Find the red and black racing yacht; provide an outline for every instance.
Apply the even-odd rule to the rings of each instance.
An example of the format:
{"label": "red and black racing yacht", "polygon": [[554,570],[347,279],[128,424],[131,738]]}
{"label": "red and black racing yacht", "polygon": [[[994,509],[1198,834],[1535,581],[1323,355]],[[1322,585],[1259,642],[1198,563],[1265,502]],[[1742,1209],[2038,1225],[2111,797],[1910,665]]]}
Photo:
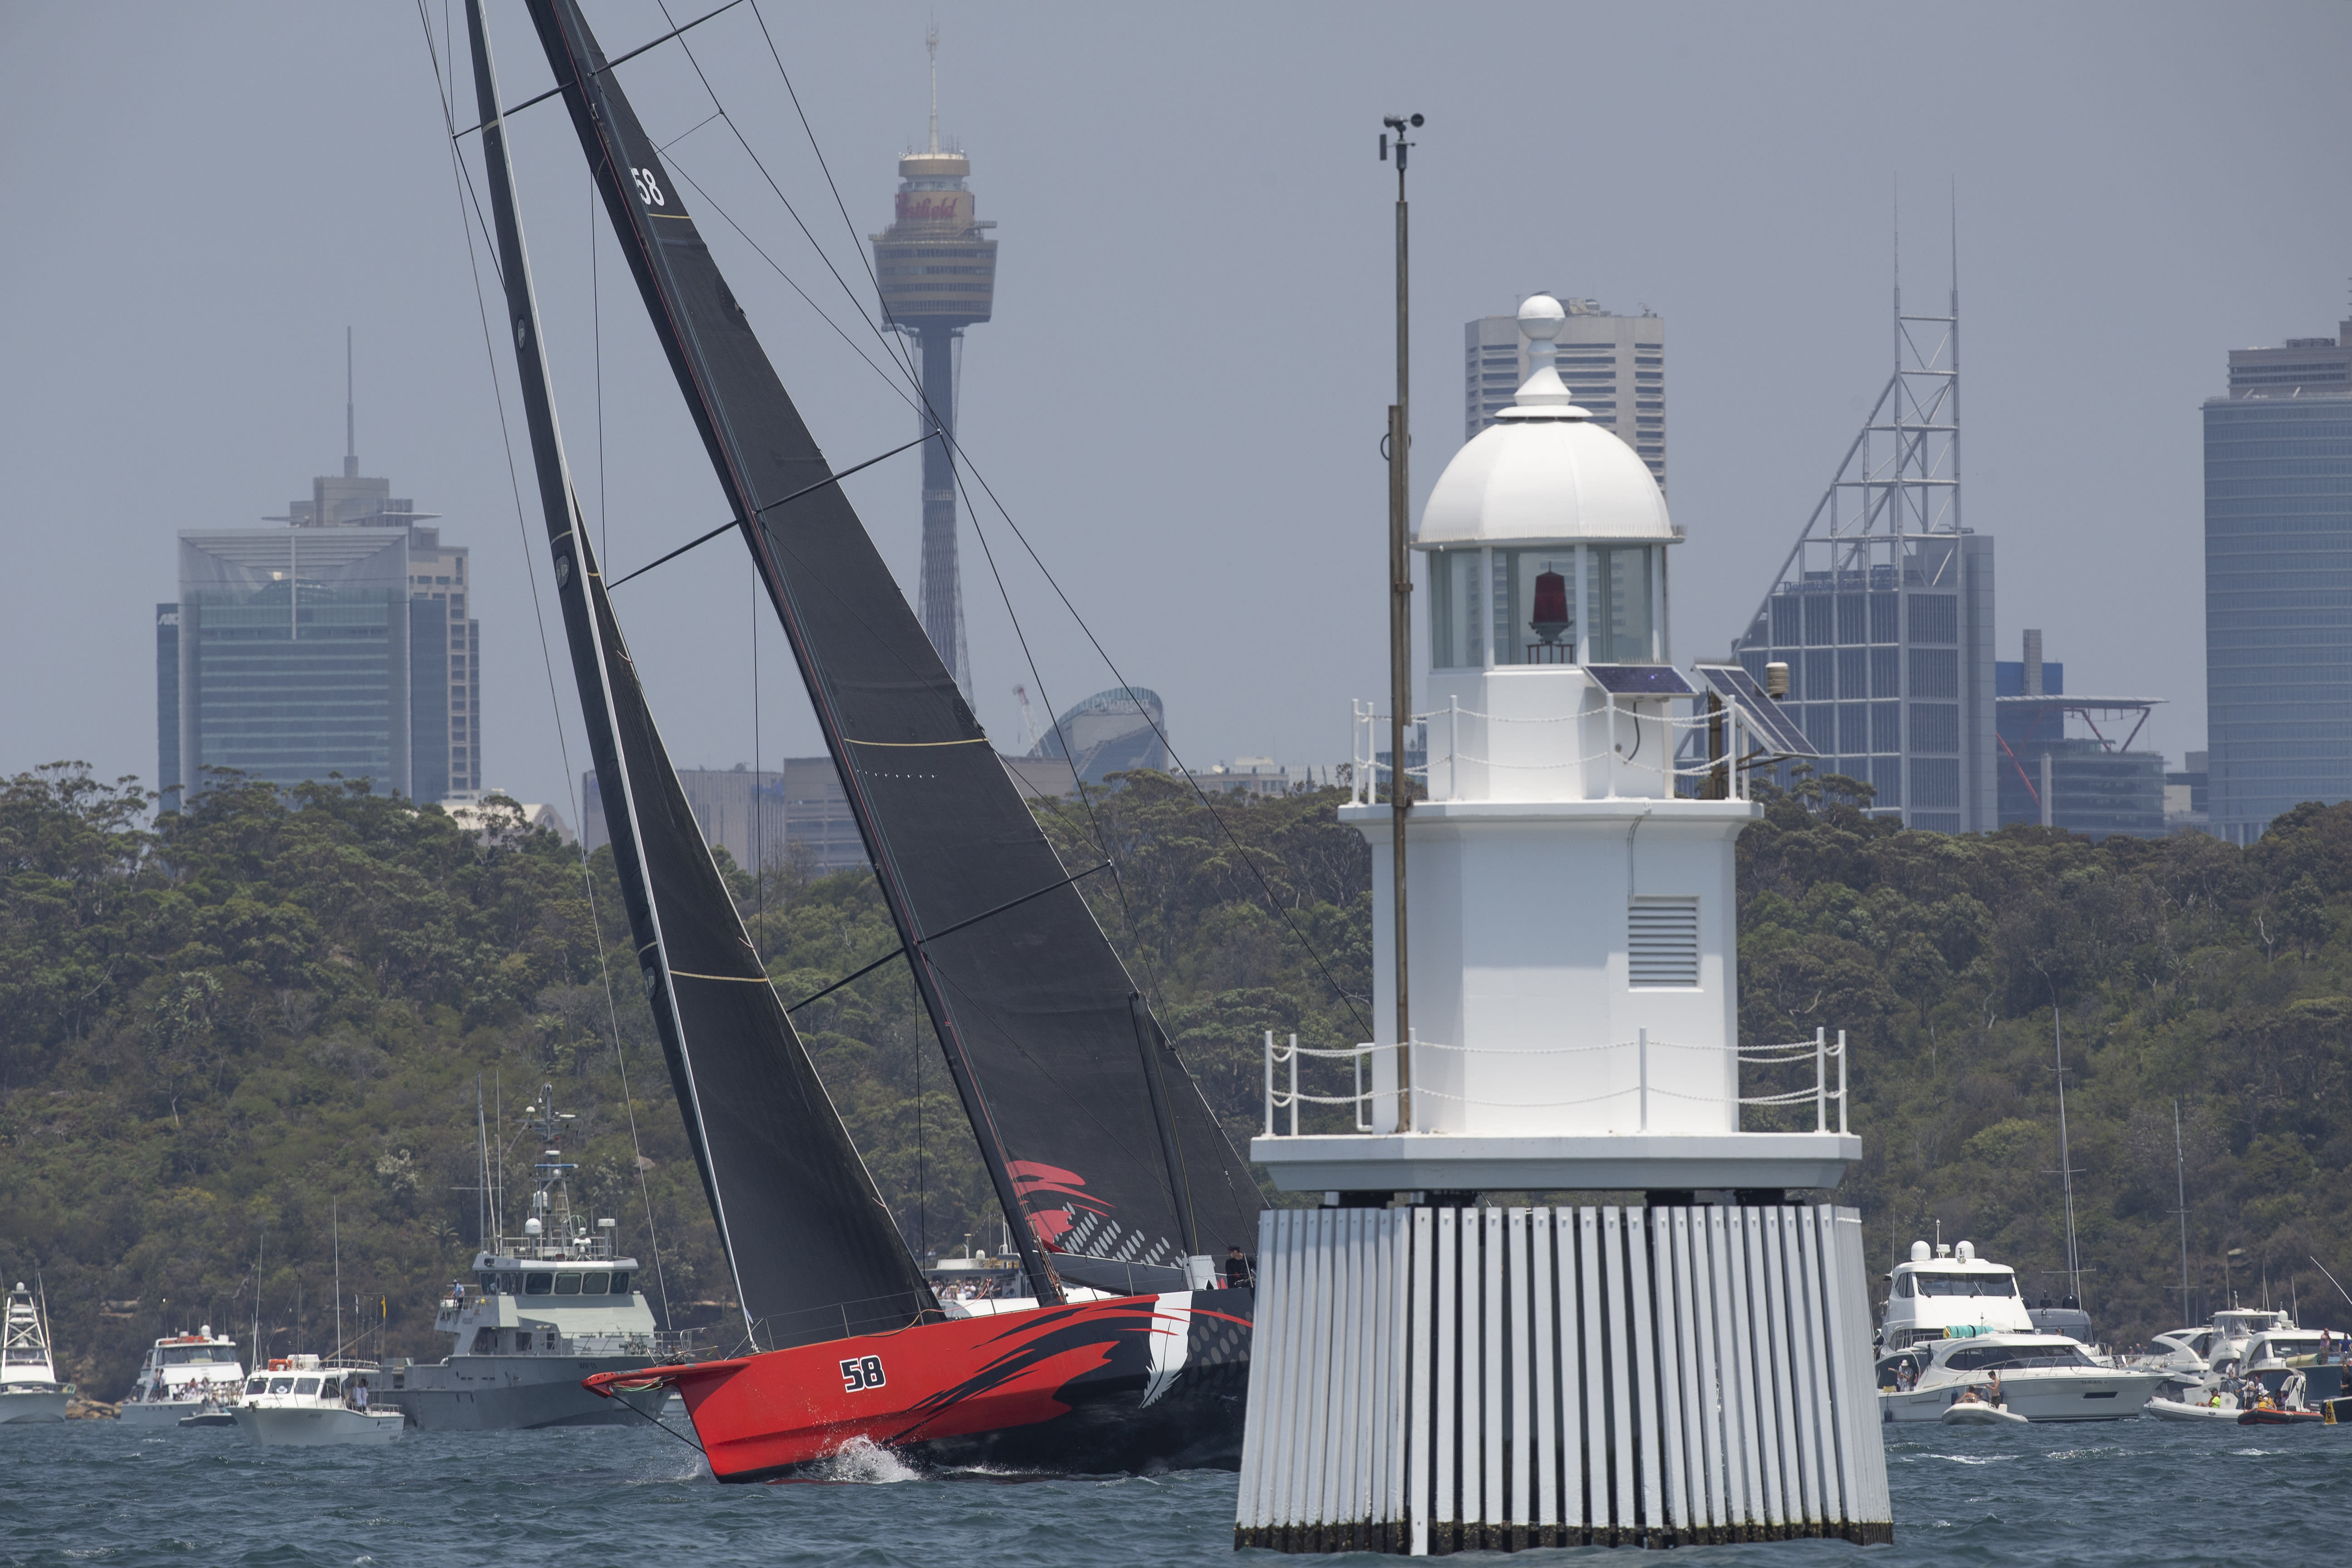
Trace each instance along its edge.
{"label": "red and black racing yacht", "polygon": [[[1016,1247],[1032,1297],[986,1316],[939,1300],[895,1225],[749,941],[660,741],[573,497],[551,396],[482,0],[467,0],[483,149],[508,311],[572,660],[644,984],[742,1310],[748,1353],[725,1361],[597,1377],[597,1392],[676,1386],[722,1480],[786,1475],[861,1438],[931,1460],[1087,1472],[1238,1465],[1252,1293],[1212,1288],[1211,1255],[1255,1237],[1259,1194],[1076,886],[1041,831],[872,542],[728,286],[574,0],[527,0],[529,12],[602,198],[761,585],[785,633]],[[951,441],[933,409],[925,436]]]}

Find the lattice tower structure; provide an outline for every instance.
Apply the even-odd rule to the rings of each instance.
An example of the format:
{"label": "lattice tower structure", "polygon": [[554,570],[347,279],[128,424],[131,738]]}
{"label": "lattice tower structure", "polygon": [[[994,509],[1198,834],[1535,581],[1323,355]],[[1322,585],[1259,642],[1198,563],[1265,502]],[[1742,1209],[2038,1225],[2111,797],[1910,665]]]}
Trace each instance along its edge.
{"label": "lattice tower structure", "polygon": [[1815,772],[1842,773],[1874,786],[1873,811],[1900,816],[1908,826],[1950,832],[1990,830],[1998,825],[1993,538],[1962,525],[1957,268],[1943,313],[1906,310],[1897,267],[1893,313],[1895,360],[1891,376],[1733,652],[1760,680],[1768,662],[1786,662],[1791,678],[1787,707],[1822,754]]}

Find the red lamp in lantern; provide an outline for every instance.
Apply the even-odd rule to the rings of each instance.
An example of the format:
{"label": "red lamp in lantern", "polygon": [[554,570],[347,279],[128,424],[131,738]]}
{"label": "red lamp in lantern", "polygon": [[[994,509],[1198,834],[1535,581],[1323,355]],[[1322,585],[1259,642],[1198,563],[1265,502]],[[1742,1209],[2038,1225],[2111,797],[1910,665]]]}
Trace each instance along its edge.
{"label": "red lamp in lantern", "polygon": [[1533,611],[1530,626],[1545,645],[1555,645],[1572,625],[1569,610],[1566,583],[1562,574],[1547,570],[1537,576],[1534,586]]}

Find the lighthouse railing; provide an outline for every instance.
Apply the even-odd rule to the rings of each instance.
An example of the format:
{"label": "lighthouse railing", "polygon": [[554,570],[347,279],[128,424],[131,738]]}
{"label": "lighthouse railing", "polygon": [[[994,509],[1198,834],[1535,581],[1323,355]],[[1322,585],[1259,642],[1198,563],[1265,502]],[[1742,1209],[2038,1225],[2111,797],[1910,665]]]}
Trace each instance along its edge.
{"label": "lighthouse railing", "polygon": [[[1418,774],[1428,800],[1438,802],[1464,799],[1464,765],[1514,773],[1568,773],[1572,781],[1559,793],[1568,799],[1584,796],[1586,776],[1596,765],[1602,771],[1602,799],[1659,798],[1634,791],[1662,786],[1664,798],[1707,798],[1719,783],[1727,799],[1749,799],[1747,754],[1756,739],[1749,721],[1737,703],[1710,713],[1700,701],[1687,713],[1674,712],[1672,706],[1687,699],[1666,699],[1659,711],[1646,711],[1635,704],[1661,700],[1606,692],[1600,710],[1539,715],[1497,714],[1464,707],[1456,695],[1444,707],[1408,715],[1424,738],[1424,763],[1404,769],[1408,784]],[[1356,700],[1352,707],[1351,801],[1360,805],[1378,803],[1381,783],[1396,771],[1378,748],[1389,718],[1378,703]],[[1465,748],[1465,730],[1486,752],[1511,749],[1497,744],[1498,726],[1571,725],[1579,738],[1594,716],[1602,719],[1600,748],[1587,754],[1573,741],[1549,757],[1479,755]],[[1631,755],[1620,748],[1621,720],[1634,726]],[[1638,739],[1644,726],[1664,731],[1658,744],[1645,747]],[[1694,737],[1702,743],[1685,760],[1683,744]],[[1440,721],[1444,734],[1442,754],[1436,745]],[[1723,739],[1719,755],[1713,751],[1717,728]]]}
{"label": "lighthouse railing", "polygon": [[[1423,1099],[1517,1110],[1580,1108],[1633,1096],[1640,1130],[1648,1131],[1651,1097],[1747,1107],[1814,1106],[1817,1132],[1828,1132],[1830,1106],[1835,1102],[1837,1133],[1848,1133],[1848,1040],[1846,1031],[1819,1027],[1811,1038],[1761,1044],[1700,1046],[1653,1039],[1645,1027],[1633,1040],[1596,1045],[1524,1047],[1475,1047],[1432,1041],[1414,1035],[1410,1043],[1416,1052],[1451,1052],[1468,1059],[1523,1061],[1529,1058],[1631,1052],[1635,1058],[1635,1081],[1594,1094],[1564,1100],[1489,1100],[1447,1092],[1416,1082],[1405,1090],[1364,1085],[1367,1060],[1397,1048],[1394,1043],[1368,1043],[1335,1047],[1302,1046],[1295,1033],[1282,1045],[1270,1028],[1264,1033],[1264,1137],[1301,1136],[1300,1107],[1349,1108],[1350,1125],[1342,1132],[1375,1133],[1377,1102],[1409,1093],[1415,1112],[1412,1125],[1423,1126],[1418,1109]],[[1771,1067],[1812,1061],[1812,1083],[1769,1093],[1712,1095],[1667,1087],[1653,1070],[1652,1057],[1658,1051],[1729,1053],[1743,1066]],[[1301,1088],[1301,1061],[1349,1061],[1354,1080],[1349,1093],[1321,1094]]]}

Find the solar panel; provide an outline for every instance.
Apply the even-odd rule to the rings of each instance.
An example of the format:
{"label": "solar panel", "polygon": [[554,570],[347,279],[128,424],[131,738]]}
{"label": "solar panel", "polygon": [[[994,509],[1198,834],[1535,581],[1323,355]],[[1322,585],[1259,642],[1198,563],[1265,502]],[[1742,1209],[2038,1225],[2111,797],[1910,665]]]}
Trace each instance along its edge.
{"label": "solar panel", "polygon": [[1665,665],[1588,665],[1583,668],[1601,689],[1613,694],[1676,697],[1699,695],[1679,670]]}
{"label": "solar panel", "polygon": [[1695,669],[1714,693],[1739,709],[1744,721],[1769,752],[1798,757],[1816,757],[1822,753],[1743,666],[1699,664]]}

